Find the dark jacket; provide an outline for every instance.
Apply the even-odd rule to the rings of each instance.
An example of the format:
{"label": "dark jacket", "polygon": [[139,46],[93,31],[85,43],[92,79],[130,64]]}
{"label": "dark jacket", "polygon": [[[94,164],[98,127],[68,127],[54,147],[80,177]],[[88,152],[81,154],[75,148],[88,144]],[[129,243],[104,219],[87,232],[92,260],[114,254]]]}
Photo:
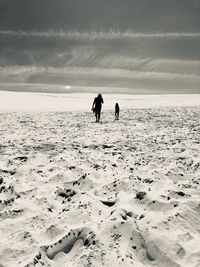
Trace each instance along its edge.
{"label": "dark jacket", "polygon": [[119,105],[115,105],[115,113],[119,113],[120,107],[119,109]]}
{"label": "dark jacket", "polygon": [[102,97],[97,97],[94,99],[93,106],[96,110],[97,110],[101,109],[102,105],[104,102]]}

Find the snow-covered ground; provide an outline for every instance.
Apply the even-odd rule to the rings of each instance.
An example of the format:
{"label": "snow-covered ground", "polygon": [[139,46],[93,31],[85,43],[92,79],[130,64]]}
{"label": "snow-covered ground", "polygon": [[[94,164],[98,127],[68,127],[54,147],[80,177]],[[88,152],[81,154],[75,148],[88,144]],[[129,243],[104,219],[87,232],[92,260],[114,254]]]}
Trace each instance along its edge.
{"label": "snow-covered ground", "polygon": [[[149,96],[103,95],[105,101],[102,117],[102,122],[98,124],[94,123],[94,117],[90,110],[94,95],[84,94],[53,95],[49,94],[0,92],[0,262],[0,266],[8,267],[49,266],[54,267],[89,266],[104,266],[109,267],[120,266],[195,267],[200,266],[200,188],[199,184],[200,172],[200,95],[175,95]],[[114,121],[113,109],[115,102],[119,102],[122,109],[119,121]]]}

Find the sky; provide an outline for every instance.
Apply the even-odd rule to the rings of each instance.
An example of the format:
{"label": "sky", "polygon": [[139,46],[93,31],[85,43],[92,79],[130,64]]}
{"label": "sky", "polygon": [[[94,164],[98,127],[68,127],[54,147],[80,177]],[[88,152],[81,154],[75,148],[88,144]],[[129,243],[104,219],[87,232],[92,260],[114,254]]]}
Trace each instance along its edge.
{"label": "sky", "polygon": [[200,45],[200,0],[114,0],[0,0],[0,83],[36,83],[94,87],[125,87],[147,92],[161,91],[165,93],[169,92],[190,92],[199,93],[200,55],[199,49]]}
{"label": "sky", "polygon": [[84,31],[93,30],[95,31],[100,29],[104,31],[111,29],[122,31],[130,30],[138,32],[155,32],[159,31],[163,32],[199,32],[200,24],[200,0],[173,0],[168,1],[164,0],[92,0],[0,0],[0,30],[42,31],[55,30],[55,31],[66,30],[73,30]]}

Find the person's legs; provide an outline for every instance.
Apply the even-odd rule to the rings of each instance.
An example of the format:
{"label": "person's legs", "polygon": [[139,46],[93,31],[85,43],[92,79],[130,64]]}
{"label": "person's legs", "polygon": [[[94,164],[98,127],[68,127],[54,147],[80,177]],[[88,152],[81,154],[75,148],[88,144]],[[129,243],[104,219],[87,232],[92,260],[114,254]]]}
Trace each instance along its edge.
{"label": "person's legs", "polygon": [[117,111],[115,114],[115,120],[119,120],[119,113]]}
{"label": "person's legs", "polygon": [[97,108],[95,113],[96,121],[97,122],[99,122],[100,118],[100,112]]}
{"label": "person's legs", "polygon": [[98,122],[98,112],[97,111],[95,112],[96,122]]}
{"label": "person's legs", "polygon": [[97,117],[96,122],[99,122],[100,121],[101,109],[102,108],[98,108],[97,111]]}
{"label": "person's legs", "polygon": [[100,114],[98,110],[97,115],[96,123],[97,122],[99,122],[100,118]]}
{"label": "person's legs", "polygon": [[98,122],[100,122],[100,120],[101,110],[99,110],[98,118]]}

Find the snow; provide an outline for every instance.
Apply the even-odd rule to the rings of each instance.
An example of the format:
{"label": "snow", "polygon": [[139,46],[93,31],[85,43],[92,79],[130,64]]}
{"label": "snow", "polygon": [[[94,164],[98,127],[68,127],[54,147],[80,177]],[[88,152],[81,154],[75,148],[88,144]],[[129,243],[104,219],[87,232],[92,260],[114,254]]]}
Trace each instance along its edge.
{"label": "snow", "polygon": [[[17,267],[48,266],[52,267],[91,266],[131,266],[144,267],[148,266],[167,267],[197,267],[200,262],[200,220],[199,191],[200,163],[199,159],[200,149],[199,137],[200,125],[200,95],[103,95],[104,103],[101,123],[94,123],[95,119],[91,110],[94,94],[60,94],[1,92],[0,92],[0,232],[0,266],[9,267]],[[117,101],[121,108],[119,121],[114,121],[114,105]]]}

